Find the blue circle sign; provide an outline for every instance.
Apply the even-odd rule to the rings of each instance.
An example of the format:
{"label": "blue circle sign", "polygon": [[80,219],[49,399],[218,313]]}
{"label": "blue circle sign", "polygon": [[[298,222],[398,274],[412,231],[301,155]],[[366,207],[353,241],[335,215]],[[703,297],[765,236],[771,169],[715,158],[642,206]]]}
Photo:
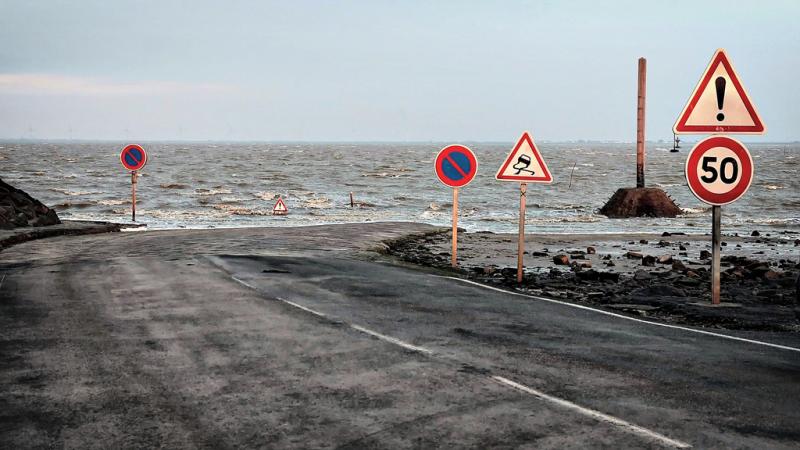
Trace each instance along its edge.
{"label": "blue circle sign", "polygon": [[477,160],[473,152],[468,148],[461,145],[455,144],[446,147],[440,151],[435,160],[435,171],[437,176],[442,183],[452,188],[462,187],[471,182],[477,172]]}

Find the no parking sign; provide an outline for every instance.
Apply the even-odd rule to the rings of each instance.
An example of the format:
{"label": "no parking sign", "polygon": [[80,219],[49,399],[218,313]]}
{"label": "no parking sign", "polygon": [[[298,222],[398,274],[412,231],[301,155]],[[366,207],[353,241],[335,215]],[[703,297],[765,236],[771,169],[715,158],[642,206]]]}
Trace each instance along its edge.
{"label": "no parking sign", "polygon": [[445,185],[453,188],[452,236],[451,266],[457,267],[457,243],[458,193],[459,188],[465,186],[471,182],[477,173],[478,164],[477,159],[472,151],[464,145],[453,144],[443,148],[437,155],[434,166],[435,172],[439,180]]}

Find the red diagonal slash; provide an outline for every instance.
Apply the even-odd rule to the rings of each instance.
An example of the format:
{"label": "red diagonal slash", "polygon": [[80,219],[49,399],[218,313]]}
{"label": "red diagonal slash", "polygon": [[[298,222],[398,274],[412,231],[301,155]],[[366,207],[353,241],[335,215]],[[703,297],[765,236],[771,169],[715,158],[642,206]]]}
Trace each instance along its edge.
{"label": "red diagonal slash", "polygon": [[449,154],[444,158],[449,162],[450,162],[459,173],[465,178],[468,176],[458,164],[451,158]]}

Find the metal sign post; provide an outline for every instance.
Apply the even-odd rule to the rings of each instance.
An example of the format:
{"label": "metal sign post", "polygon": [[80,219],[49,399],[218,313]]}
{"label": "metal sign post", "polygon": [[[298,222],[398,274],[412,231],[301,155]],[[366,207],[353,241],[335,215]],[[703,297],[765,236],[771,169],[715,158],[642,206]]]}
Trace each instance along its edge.
{"label": "metal sign post", "polygon": [[459,188],[467,185],[476,176],[478,163],[474,153],[468,148],[461,145],[455,144],[443,148],[438,154],[434,162],[435,173],[440,181],[447,186],[453,188],[452,234],[451,264],[453,268],[457,268],[458,206],[458,198]]}
{"label": "metal sign post", "polygon": [[526,204],[526,183],[523,181],[520,185],[520,209],[519,226],[518,247],[517,270],[517,282],[522,284],[523,276],[523,265],[524,243]]}
{"label": "metal sign post", "polygon": [[136,191],[137,179],[138,175],[136,170],[132,171],[131,172],[132,195],[132,221],[135,222],[136,220]]}
{"label": "metal sign post", "polygon": [[720,303],[720,259],[721,225],[721,206],[716,205],[712,207],[712,304],[716,305]]}
{"label": "metal sign post", "polygon": [[552,183],[553,178],[532,138],[528,132],[524,132],[501,166],[496,175],[496,179],[502,181],[516,181],[520,183],[520,208],[517,265],[517,282],[522,283],[524,276],[523,258],[524,252],[524,241],[526,206],[526,199],[527,183]]}
{"label": "metal sign post", "polygon": [[124,168],[130,171],[131,175],[132,195],[132,207],[131,211],[132,215],[132,221],[136,222],[136,188],[138,175],[138,171],[142,169],[147,164],[147,153],[141,145],[133,144],[129,144],[121,150],[120,161]]}
{"label": "metal sign post", "polygon": [[721,235],[721,206],[732,202],[743,196],[752,182],[754,171],[753,160],[747,148],[740,142],[729,137],[716,135],[705,139],[696,144],[687,157],[685,172],[688,186],[697,198],[712,206],[712,304],[716,305],[720,303],[720,257]]}
{"label": "metal sign post", "polygon": [[452,220],[451,258],[451,267],[456,268],[458,264],[457,261],[457,245],[458,229],[457,225],[458,219],[458,187],[453,188],[453,197]]}
{"label": "metal sign post", "polygon": [[[697,198],[712,206],[712,305],[720,305],[720,256],[721,234],[721,206],[735,201],[745,193],[751,184],[754,173],[754,163],[748,149],[740,142],[727,136],[717,134],[698,142],[688,155],[685,167],[685,174],[688,186]],[[715,53],[674,126],[675,142],[673,151],[677,151],[680,134],[726,133],[747,134],[764,134],[766,129],[724,49],[718,49]]]}

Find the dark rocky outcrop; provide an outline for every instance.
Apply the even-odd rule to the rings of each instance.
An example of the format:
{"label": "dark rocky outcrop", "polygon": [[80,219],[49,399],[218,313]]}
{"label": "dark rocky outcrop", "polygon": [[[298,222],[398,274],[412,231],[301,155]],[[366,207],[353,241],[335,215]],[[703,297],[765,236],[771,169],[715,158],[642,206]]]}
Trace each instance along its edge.
{"label": "dark rocky outcrop", "polygon": [[55,211],[49,208],[25,192],[6,183],[0,178],[0,228],[7,229],[11,229],[17,227],[34,226],[35,227],[59,224],[61,223]]}
{"label": "dark rocky outcrop", "polygon": [[680,209],[670,197],[662,190],[658,188],[622,188],[617,190],[608,202],[598,212],[611,218],[648,217],[675,217],[682,212]]}

